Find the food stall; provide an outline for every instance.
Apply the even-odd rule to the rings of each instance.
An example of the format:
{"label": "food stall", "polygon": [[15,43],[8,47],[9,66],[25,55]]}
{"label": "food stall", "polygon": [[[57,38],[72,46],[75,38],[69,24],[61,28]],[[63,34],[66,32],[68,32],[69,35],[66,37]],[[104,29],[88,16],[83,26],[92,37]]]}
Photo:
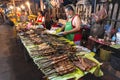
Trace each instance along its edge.
{"label": "food stall", "polygon": [[28,52],[28,53],[30,57],[33,61],[38,67],[45,75],[49,80],[64,80],[73,79],[77,80],[89,73],[93,74],[98,77],[102,76],[103,74],[103,73],[100,68],[100,67],[102,64],[94,58],[95,54],[88,49],[84,47],[80,46],[76,46],[73,42],[66,39],[65,38],[58,35],[54,33],[52,35],[50,31],[43,28],[33,29],[34,28],[28,29],[23,28],[25,29],[21,29],[18,31],[18,35],[21,41],[21,42],[24,46]]}
{"label": "food stall", "polygon": [[[29,57],[26,58],[31,58],[36,65],[37,65],[38,69],[42,71],[49,80],[66,80],[71,79],[78,80],[82,77],[88,74],[88,73],[93,74],[98,77],[99,77],[103,76],[103,72],[101,71],[101,67],[102,63],[101,63],[96,59],[95,58],[95,53],[90,50],[89,49],[79,45],[80,46],[75,45],[73,41],[68,40],[61,36],[57,34],[60,30],[59,28],[51,29],[53,30],[48,30],[44,28],[39,27],[37,28],[38,25],[34,24],[34,22],[30,22],[32,21],[28,22],[22,23],[21,22],[16,24],[17,35],[26,50],[27,50]],[[35,19],[36,16],[29,16],[30,19]],[[33,23],[33,24],[28,25],[30,24],[28,23]],[[61,22],[63,22],[62,20]],[[26,57],[26,54],[25,55]]]}
{"label": "food stall", "polygon": [[[33,21],[35,20],[36,16],[34,15],[30,15],[29,17],[28,15],[29,21],[30,22],[25,22],[23,23],[19,22],[14,25],[16,25],[17,35],[21,41],[28,53],[27,53],[29,56],[37,66],[39,70],[40,70],[46,75],[44,76],[51,80],[62,80],[73,79],[77,80],[89,73],[93,74],[98,77],[102,76],[103,74],[103,73],[100,68],[102,64],[97,60],[95,58],[96,53],[92,52],[93,48],[96,47],[96,44],[98,45],[99,43],[98,49],[101,49],[101,47],[109,47],[109,50],[119,52],[119,45],[110,45],[113,44],[109,41],[103,39],[96,36],[92,36],[88,37],[90,35],[88,34],[87,37],[89,39],[86,40],[86,44],[88,40],[88,44],[93,42],[95,45],[89,44],[89,47],[87,48],[87,44],[80,46],[75,45],[72,41],[70,41],[59,35],[57,35],[57,31],[58,33],[60,29],[55,28],[57,27],[52,28],[52,32],[51,30],[47,30],[43,28],[40,28],[36,29],[36,26]],[[90,18],[92,14],[91,11],[92,11],[92,7],[90,3],[82,4],[81,3],[76,5],[76,13],[78,13],[81,19],[83,27],[86,27],[83,29],[88,29],[90,32],[91,27],[94,27],[92,26],[91,25]],[[62,15],[60,15],[62,12],[63,16],[65,13],[61,11],[63,11],[62,7],[59,8],[62,10],[57,9],[54,5],[54,8],[47,12],[46,16],[45,14],[46,19],[46,21],[48,17],[48,20],[54,18],[56,19],[57,17],[59,20]],[[105,60],[106,56],[103,54],[106,52],[102,52],[102,54],[100,54],[101,59]],[[102,5],[97,4],[96,7],[97,11],[102,8]],[[44,31],[48,33],[46,33],[44,35]],[[54,1],[56,0],[52,0],[50,1]],[[65,21],[62,21],[59,23],[63,22]],[[89,32],[86,31],[87,34]],[[117,14],[116,18],[118,16]],[[15,21],[15,19],[12,20]],[[110,13],[113,14],[115,13]],[[86,39],[86,36],[84,36],[85,37]]]}

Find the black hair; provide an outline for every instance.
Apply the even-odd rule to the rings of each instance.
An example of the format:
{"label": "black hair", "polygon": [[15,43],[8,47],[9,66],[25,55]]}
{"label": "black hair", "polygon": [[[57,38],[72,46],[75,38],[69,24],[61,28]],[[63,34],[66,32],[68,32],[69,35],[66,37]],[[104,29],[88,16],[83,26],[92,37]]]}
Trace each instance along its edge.
{"label": "black hair", "polygon": [[74,11],[73,7],[69,5],[68,5],[64,8],[67,9],[69,12],[70,10]]}
{"label": "black hair", "polygon": [[22,12],[25,12],[25,10],[22,10]]}
{"label": "black hair", "polygon": [[43,16],[44,16],[42,11],[37,11]]}

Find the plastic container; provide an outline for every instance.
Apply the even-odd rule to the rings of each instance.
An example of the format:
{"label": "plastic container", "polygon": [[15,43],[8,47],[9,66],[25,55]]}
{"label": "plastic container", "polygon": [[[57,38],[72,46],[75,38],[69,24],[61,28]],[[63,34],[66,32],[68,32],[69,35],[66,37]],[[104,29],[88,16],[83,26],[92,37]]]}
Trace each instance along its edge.
{"label": "plastic container", "polygon": [[117,32],[116,35],[116,44],[120,44],[120,32]]}
{"label": "plastic container", "polygon": [[100,51],[100,59],[104,61],[109,61],[111,56],[111,51],[105,50],[101,48]]}

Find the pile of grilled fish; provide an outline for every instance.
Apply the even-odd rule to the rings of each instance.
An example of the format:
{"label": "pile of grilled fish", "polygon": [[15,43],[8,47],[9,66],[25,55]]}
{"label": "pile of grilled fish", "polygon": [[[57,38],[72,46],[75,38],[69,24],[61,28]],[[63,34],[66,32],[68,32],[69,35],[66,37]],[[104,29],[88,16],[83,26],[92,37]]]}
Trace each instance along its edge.
{"label": "pile of grilled fish", "polygon": [[55,36],[48,34],[40,34],[42,33],[38,31],[44,31],[42,30],[38,30],[36,34],[35,30],[31,30],[26,32],[27,36],[31,41],[32,42],[36,45],[36,50],[32,50],[33,53],[30,55],[34,57],[42,56],[42,57],[44,56],[45,58],[35,60],[35,63],[39,65],[42,70],[47,74],[45,75],[50,75],[54,73],[59,74],[57,75],[62,75],[70,72],[75,70],[75,67],[77,67],[84,71],[88,71],[89,70],[93,67],[97,65],[98,64],[94,62],[86,58],[85,58],[78,56],[72,58],[72,59],[71,61],[69,55],[74,54],[77,52],[77,49],[74,47],[68,44],[67,42],[59,40],[57,36]]}

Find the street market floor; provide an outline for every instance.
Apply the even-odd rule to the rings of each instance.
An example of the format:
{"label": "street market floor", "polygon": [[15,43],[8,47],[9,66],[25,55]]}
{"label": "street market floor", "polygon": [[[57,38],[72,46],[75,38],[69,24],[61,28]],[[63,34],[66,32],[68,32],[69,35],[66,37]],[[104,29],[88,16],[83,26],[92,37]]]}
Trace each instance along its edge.
{"label": "street market floor", "polygon": [[[18,44],[15,38],[14,31],[13,32],[13,27],[6,25],[0,25],[0,80],[46,80],[42,78],[44,77],[42,76],[44,76],[41,71],[37,69],[37,67],[32,61],[28,62],[26,61],[24,57],[24,52],[26,51],[22,51],[24,50],[20,47],[20,44]],[[120,80],[120,79],[116,78],[114,74],[111,73],[106,69],[110,66],[106,67],[105,65],[106,64],[104,64],[102,68],[103,68],[104,76],[99,78],[96,77],[90,74],[89,74],[81,79],[82,80]],[[119,72],[118,71],[118,76],[120,76]],[[109,64],[106,63],[108,66]]]}
{"label": "street market floor", "polygon": [[24,58],[24,55],[22,50],[17,44],[13,34],[14,34],[13,30],[11,26],[4,25],[0,25],[0,80],[44,80],[42,79],[43,75],[31,61],[31,63],[27,63]]}

